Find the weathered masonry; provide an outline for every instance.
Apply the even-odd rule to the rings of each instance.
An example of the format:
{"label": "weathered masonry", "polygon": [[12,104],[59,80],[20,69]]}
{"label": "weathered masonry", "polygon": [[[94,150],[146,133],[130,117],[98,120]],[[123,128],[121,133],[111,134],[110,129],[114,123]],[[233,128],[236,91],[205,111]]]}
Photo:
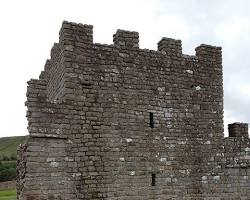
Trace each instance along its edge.
{"label": "weathered masonry", "polygon": [[250,144],[248,136],[248,125],[244,123],[229,124],[229,137],[224,138],[223,129],[223,93],[221,48],[207,45],[197,46],[195,56],[182,55],[181,41],[167,38],[160,39],[157,51],[139,48],[139,33],[119,30],[114,35],[114,43],[110,45],[93,43],[92,26],[73,23],[63,22],[60,34],[59,43],[55,43],[51,51],[51,58],[47,61],[39,79],[32,79],[28,82],[27,101],[27,116],[29,123],[29,138],[26,144],[19,148],[18,173],[18,200],[165,200],[169,199],[184,200],[250,200]]}

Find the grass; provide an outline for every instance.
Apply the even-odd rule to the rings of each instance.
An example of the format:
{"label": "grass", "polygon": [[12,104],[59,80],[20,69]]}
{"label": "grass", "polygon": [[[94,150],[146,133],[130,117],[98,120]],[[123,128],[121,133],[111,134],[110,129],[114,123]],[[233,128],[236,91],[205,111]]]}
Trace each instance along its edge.
{"label": "grass", "polygon": [[0,160],[3,160],[3,157],[9,157],[7,158],[16,157],[17,147],[20,145],[18,144],[24,143],[27,138],[27,136],[17,136],[13,137],[6,137],[0,138]]}
{"label": "grass", "polygon": [[0,190],[0,200],[16,200],[16,190],[14,189],[8,189],[4,190]]}

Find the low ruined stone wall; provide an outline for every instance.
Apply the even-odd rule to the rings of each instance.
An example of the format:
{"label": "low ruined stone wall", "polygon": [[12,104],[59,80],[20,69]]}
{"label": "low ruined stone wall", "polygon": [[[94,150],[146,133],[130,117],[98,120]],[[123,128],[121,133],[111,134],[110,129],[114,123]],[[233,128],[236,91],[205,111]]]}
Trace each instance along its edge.
{"label": "low ruined stone wall", "polygon": [[4,182],[0,182],[0,190],[7,189],[12,189],[16,188],[16,181],[6,181]]}

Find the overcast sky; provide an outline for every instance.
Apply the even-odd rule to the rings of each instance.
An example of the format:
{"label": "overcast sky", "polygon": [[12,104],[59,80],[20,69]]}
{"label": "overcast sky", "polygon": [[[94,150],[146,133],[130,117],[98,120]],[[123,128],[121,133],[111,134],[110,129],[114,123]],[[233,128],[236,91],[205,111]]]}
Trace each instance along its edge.
{"label": "overcast sky", "polygon": [[138,31],[140,35],[140,48],[156,49],[157,43],[162,37],[170,37],[182,40],[184,54],[194,54],[195,47],[202,43],[223,46],[224,88],[225,125],[234,121],[245,122],[250,122],[250,64],[248,60],[250,52],[250,1],[246,0],[124,0],[31,0],[2,0],[0,4],[0,70],[0,123],[0,136],[28,135],[27,126],[25,100],[27,81],[32,78],[37,78],[44,66],[46,60],[49,56],[53,43],[58,41],[58,33],[63,20],[86,24],[92,24],[94,28],[94,42],[112,44],[112,36],[118,28],[127,30]]}

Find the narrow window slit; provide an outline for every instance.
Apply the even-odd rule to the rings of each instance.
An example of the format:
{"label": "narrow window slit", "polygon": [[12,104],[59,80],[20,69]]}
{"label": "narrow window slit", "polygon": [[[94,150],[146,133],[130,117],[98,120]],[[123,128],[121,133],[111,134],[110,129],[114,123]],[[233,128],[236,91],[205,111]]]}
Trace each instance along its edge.
{"label": "narrow window slit", "polygon": [[152,173],[152,175],[151,179],[152,177],[151,182],[151,186],[155,186],[156,182],[156,174],[154,173]]}
{"label": "narrow window slit", "polygon": [[152,112],[148,113],[151,114],[149,116],[150,120],[149,125],[151,128],[154,128],[154,117]]}

